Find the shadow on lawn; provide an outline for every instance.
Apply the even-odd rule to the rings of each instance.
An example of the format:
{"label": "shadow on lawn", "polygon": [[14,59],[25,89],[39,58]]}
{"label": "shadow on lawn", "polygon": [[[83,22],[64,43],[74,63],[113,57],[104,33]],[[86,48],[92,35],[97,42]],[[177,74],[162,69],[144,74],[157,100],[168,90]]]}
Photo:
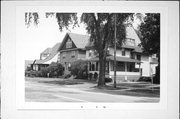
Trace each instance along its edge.
{"label": "shadow on lawn", "polygon": [[108,85],[109,86],[105,85],[107,86],[100,88],[96,86],[90,88],[92,88],[91,90],[87,90],[87,91],[98,92],[111,94],[116,95],[121,95],[141,97],[150,97],[159,98],[160,96],[160,90],[156,88],[155,88],[152,90],[151,88],[147,89],[142,88],[134,89],[136,88],[132,89],[134,88],[130,89],[129,87],[123,87],[117,86],[119,87],[115,88],[111,85],[110,86]]}
{"label": "shadow on lawn", "polygon": [[50,84],[63,85],[72,85],[83,84],[84,82],[77,81],[69,80],[57,80],[55,81],[38,81],[38,83],[46,83]]}

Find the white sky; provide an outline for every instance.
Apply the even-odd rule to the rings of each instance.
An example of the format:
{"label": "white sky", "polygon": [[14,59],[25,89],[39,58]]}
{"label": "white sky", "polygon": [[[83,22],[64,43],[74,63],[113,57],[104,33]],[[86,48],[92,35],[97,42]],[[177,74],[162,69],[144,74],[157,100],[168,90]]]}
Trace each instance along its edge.
{"label": "white sky", "polygon": [[[25,53],[24,52],[24,56],[25,60],[32,60],[39,59],[40,57],[40,53],[44,51],[46,48],[50,47],[50,48],[54,46],[57,43],[62,41],[66,33],[70,31],[64,30],[62,31],[64,32],[60,32],[57,22],[55,17],[53,17],[45,18],[45,13],[39,13],[40,20],[39,18],[39,20],[40,22],[37,27],[32,24],[28,29],[25,25],[25,22],[21,30],[22,35],[21,38],[23,39],[22,42],[25,46],[24,47],[26,48],[23,48]],[[80,27],[76,27],[76,28],[71,30],[71,32],[81,34],[86,34],[86,32],[85,28],[83,24],[81,24]],[[138,26],[137,25],[135,22],[134,27]],[[137,20],[136,22],[138,22]]]}
{"label": "white sky", "polygon": [[[45,13],[43,14],[44,13],[40,14],[39,13],[40,17],[39,22],[40,20],[40,22],[37,27],[32,24],[28,29],[24,24],[23,30],[24,29],[22,34],[23,34],[24,44],[26,44],[25,52],[26,52],[24,57],[25,57],[26,60],[30,60],[39,59],[40,57],[40,53],[44,51],[45,49],[49,47],[53,47],[56,43],[61,42],[62,42],[63,39],[66,33],[70,31],[64,30],[62,31],[64,32],[60,32],[58,25],[58,24],[55,17],[53,17],[45,18]],[[85,26],[84,28],[82,24],[81,23],[80,27],[77,27],[71,30],[71,32],[76,33],[82,34],[86,34]]]}

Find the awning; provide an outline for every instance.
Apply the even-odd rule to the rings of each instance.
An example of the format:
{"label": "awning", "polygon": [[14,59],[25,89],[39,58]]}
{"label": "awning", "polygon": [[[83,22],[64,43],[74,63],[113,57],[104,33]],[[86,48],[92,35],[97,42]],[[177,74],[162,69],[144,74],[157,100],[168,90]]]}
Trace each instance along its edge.
{"label": "awning", "polygon": [[[141,61],[134,59],[133,59],[126,57],[116,57],[116,61],[127,62],[141,63]],[[106,59],[108,61],[114,61],[114,56],[107,56]],[[90,61],[99,61],[99,57],[95,57],[90,59],[88,60]]]}

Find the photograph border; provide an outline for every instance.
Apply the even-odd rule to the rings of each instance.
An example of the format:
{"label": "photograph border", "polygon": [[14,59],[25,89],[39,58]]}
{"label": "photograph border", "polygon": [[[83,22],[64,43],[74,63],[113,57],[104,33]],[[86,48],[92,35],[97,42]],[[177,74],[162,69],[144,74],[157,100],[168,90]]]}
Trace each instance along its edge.
{"label": "photograph border", "polygon": [[[111,5],[105,2],[97,2],[97,4],[93,2],[92,5],[89,5],[89,2],[78,3],[75,4],[67,2],[62,2],[64,3],[58,6],[40,6],[42,5],[35,6],[31,5],[31,6],[24,5],[26,6],[17,6],[16,9],[16,65],[16,105],[17,109],[128,109],[126,110],[133,109],[163,109],[167,108],[167,75],[163,75],[168,73],[167,72],[167,41],[168,35],[167,35],[168,11],[167,7],[163,7],[143,6],[139,6],[137,5],[133,6],[125,4],[127,2],[123,2],[124,4],[120,2],[111,2]],[[59,103],[53,102],[54,103],[48,102],[25,102],[25,91],[24,86],[25,88],[24,73],[24,62],[23,53],[22,47],[23,45],[19,39],[21,33],[19,33],[21,27],[20,26],[24,25],[24,13],[28,11],[43,12],[77,12],[116,12],[121,13],[119,12],[126,13],[160,13],[160,17],[161,21],[160,23],[161,29],[161,35],[160,33],[161,39],[160,41],[161,45],[160,54],[161,59],[160,78],[161,76],[160,83],[160,102],[158,103],[75,103],[57,102]]]}

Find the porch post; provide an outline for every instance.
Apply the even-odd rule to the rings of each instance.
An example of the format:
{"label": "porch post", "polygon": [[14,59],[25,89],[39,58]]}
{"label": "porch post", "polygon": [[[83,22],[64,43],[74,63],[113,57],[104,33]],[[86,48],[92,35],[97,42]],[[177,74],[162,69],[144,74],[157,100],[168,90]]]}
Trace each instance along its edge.
{"label": "porch post", "polygon": [[141,63],[139,63],[139,72],[140,74],[139,74],[141,78],[141,72],[140,66],[141,68]]}
{"label": "porch post", "polygon": [[87,62],[87,73],[88,77],[87,77],[89,81],[89,62]]}
{"label": "porch post", "polygon": [[125,62],[125,79],[127,82],[127,62]]}

